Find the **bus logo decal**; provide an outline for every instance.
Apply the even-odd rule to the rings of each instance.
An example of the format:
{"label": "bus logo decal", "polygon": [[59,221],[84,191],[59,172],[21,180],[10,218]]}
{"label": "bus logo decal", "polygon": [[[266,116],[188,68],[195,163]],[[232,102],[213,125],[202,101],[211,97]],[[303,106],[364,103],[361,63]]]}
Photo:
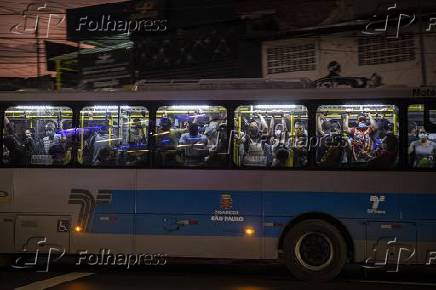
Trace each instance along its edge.
{"label": "bus logo decal", "polygon": [[384,210],[380,210],[379,207],[382,202],[385,202],[386,198],[384,195],[372,195],[370,196],[371,208],[367,210],[368,214],[386,214],[386,211]]}
{"label": "bus logo decal", "polygon": [[223,194],[221,195],[220,208],[223,209],[231,209],[233,205],[233,202],[231,194]]}
{"label": "bus logo decal", "polygon": [[80,205],[79,218],[78,216],[77,226],[80,226],[86,232],[89,228],[90,220],[94,213],[96,203],[110,203],[112,200],[112,192],[109,190],[98,190],[97,196],[96,198],[91,194],[89,190],[79,189],[72,189],[69,197],[68,204],[76,204]]}

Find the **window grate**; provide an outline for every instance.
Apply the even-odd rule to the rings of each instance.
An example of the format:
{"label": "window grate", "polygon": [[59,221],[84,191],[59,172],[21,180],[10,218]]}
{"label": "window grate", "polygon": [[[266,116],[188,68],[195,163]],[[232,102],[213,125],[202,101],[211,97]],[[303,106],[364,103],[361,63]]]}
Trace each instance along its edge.
{"label": "window grate", "polygon": [[288,47],[271,47],[267,49],[267,66],[268,74],[274,74],[291,72],[302,71],[311,71],[316,70],[316,57],[315,44],[307,44],[303,45]]}
{"label": "window grate", "polygon": [[375,37],[363,37],[359,39],[358,48],[359,65],[376,65],[394,63],[412,61],[416,59],[415,40],[413,35],[403,35],[395,39],[388,39],[388,38],[379,36]]}

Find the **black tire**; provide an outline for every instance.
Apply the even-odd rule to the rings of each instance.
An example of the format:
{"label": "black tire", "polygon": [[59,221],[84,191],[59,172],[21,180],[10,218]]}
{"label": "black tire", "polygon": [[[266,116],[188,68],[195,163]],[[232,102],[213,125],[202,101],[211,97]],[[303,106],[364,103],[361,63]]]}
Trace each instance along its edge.
{"label": "black tire", "polygon": [[307,281],[326,281],[331,280],[338,276],[347,260],[347,247],[344,238],[338,229],[331,224],[323,220],[312,219],[303,221],[292,227],[286,235],[284,241],[283,249],[284,253],[284,262],[289,270],[297,279]]}

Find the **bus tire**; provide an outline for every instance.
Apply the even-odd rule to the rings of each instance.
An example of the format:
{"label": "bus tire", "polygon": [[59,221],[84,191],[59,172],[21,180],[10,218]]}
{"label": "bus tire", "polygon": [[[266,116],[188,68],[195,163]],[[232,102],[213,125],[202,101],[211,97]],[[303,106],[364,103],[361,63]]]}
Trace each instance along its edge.
{"label": "bus tire", "polygon": [[285,264],[289,270],[297,279],[307,281],[326,281],[334,279],[341,271],[347,260],[347,247],[344,238],[339,230],[331,224],[323,220],[315,219],[311,219],[300,222],[289,230],[285,237],[283,249],[284,253]]}

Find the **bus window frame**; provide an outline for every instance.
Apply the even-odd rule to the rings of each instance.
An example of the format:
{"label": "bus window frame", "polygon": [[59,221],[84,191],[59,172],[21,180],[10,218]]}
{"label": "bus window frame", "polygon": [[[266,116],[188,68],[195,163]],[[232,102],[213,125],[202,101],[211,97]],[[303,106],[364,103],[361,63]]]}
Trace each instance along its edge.
{"label": "bus window frame", "polygon": [[4,119],[6,111],[10,108],[20,106],[43,106],[62,107],[66,107],[72,110],[72,128],[74,128],[74,114],[75,106],[71,102],[67,101],[18,101],[16,102],[1,102],[0,108],[1,112],[1,127],[2,129],[0,134],[1,144],[0,152],[1,156],[0,161],[0,166],[3,168],[43,168],[47,169],[74,168],[74,140],[75,136],[73,134],[73,142],[71,154],[72,154],[71,158],[68,164],[62,165],[35,165],[33,164],[25,166],[22,166],[10,164],[5,164],[3,161],[3,155]]}
{"label": "bus window frame", "polygon": [[[232,168],[230,161],[232,157],[231,148],[228,148],[229,156],[225,167],[206,167],[202,166],[196,167],[189,167],[181,165],[179,166],[163,166],[155,163],[156,138],[155,137],[154,132],[156,132],[157,114],[158,110],[162,107],[173,106],[212,106],[210,107],[217,106],[222,107],[226,109],[227,127],[227,136],[230,136],[231,132],[231,129],[229,125],[230,115],[231,113],[229,108],[233,106],[234,102],[230,101],[218,101],[214,100],[204,101],[204,99],[198,99],[200,100],[174,101],[153,101],[153,114],[154,118],[152,121],[150,113],[150,124],[153,123],[153,128],[150,127],[150,132],[152,140],[151,155],[151,168],[155,169],[176,170],[184,169],[195,170],[228,170]],[[231,124],[233,127],[233,118]]]}
{"label": "bus window frame", "polygon": [[75,140],[73,150],[74,157],[74,161],[73,168],[90,169],[152,169],[151,163],[152,147],[150,147],[150,138],[152,134],[150,130],[151,124],[151,113],[150,109],[149,102],[139,101],[97,101],[82,102],[77,103],[76,109],[77,109],[76,123],[75,129],[81,129],[80,124],[80,115],[82,110],[87,107],[98,106],[124,106],[139,107],[143,107],[147,110],[149,123],[147,130],[148,132],[148,140],[146,150],[149,150],[149,155],[146,167],[137,165],[133,166],[100,166],[84,165],[79,163],[77,159],[78,155],[79,142],[80,138],[80,134],[78,133],[75,134]]}
{"label": "bus window frame", "polygon": [[[316,165],[314,157],[315,150],[310,150],[308,154],[308,162],[306,166],[302,168],[290,168],[236,167],[233,163],[232,148],[230,148],[230,154],[229,163],[227,167],[213,168],[202,167],[200,168],[191,168],[181,167],[173,168],[165,167],[165,169],[170,170],[188,169],[193,170],[265,170],[270,171],[275,170],[296,171],[294,170],[315,171],[350,171],[393,172],[397,171],[414,172],[434,172],[434,170],[413,168],[408,166],[407,142],[408,108],[409,105],[418,104],[430,105],[430,107],[436,106],[436,100],[428,97],[423,97],[413,98],[411,94],[411,98],[380,98],[374,99],[362,98],[350,100],[336,99],[309,99],[311,100],[298,99],[286,101],[280,100],[276,100],[272,96],[270,101],[264,101],[254,100],[250,101],[240,100],[211,100],[205,101],[201,98],[184,101],[135,100],[119,101],[79,101],[75,102],[71,101],[0,101],[1,126],[4,126],[4,116],[6,108],[22,105],[31,105],[62,106],[69,107],[73,112],[72,128],[78,128],[80,117],[80,112],[85,106],[102,105],[118,105],[141,106],[145,107],[148,111],[149,115],[149,137],[148,148],[153,155],[154,145],[154,138],[151,133],[155,131],[155,122],[157,109],[161,106],[191,104],[203,103],[204,104],[221,106],[227,109],[227,117],[228,131],[229,137],[234,124],[234,113],[237,107],[242,105],[263,104],[289,104],[302,105],[306,106],[309,115],[308,120],[308,137],[316,136],[316,113],[319,106],[328,105],[335,105],[371,103],[376,103],[396,105],[399,109],[399,118],[400,126],[399,131],[400,153],[398,166],[391,169],[344,168],[321,168]],[[43,168],[48,169],[54,168],[109,169],[163,169],[154,165],[150,157],[147,166],[109,167],[89,167],[77,164],[77,153],[76,142],[73,142],[72,158],[69,164],[62,166],[50,166],[32,165],[27,167],[5,164],[3,162],[3,158],[0,159],[0,168]],[[0,133],[0,153],[3,154],[3,129]]]}
{"label": "bus window frame", "polygon": [[436,123],[432,122],[430,119],[430,111],[436,111],[436,103],[432,103],[434,104],[424,104],[424,127],[426,131],[426,132],[434,134],[435,132],[436,134]]}
{"label": "bus window frame", "polygon": [[396,106],[398,110],[399,126],[398,138],[399,146],[398,159],[398,163],[394,167],[390,168],[379,168],[375,169],[366,167],[361,168],[353,167],[344,168],[336,167],[325,168],[320,166],[316,161],[316,149],[311,148],[312,162],[311,169],[315,170],[326,171],[346,171],[369,172],[381,172],[400,171],[404,169],[405,160],[402,151],[404,150],[402,141],[404,133],[402,128],[406,128],[406,133],[407,131],[407,122],[403,121],[403,125],[401,120],[402,110],[405,104],[402,100],[388,99],[359,99],[347,100],[345,101],[340,99],[322,100],[314,100],[315,107],[315,111],[313,123],[314,134],[315,138],[318,138],[316,124],[317,120],[316,119],[318,111],[321,107],[326,106],[334,105],[338,106],[349,105],[365,105],[376,104],[388,106]]}
{"label": "bus window frame", "polygon": [[[436,99],[433,100],[431,97],[423,98],[413,98],[408,99],[405,105],[406,106],[405,111],[406,111],[405,122],[408,127],[409,121],[409,106],[414,105],[424,105],[423,117],[424,125],[424,129],[428,132],[432,133],[436,133],[436,124],[433,124],[430,120],[430,115],[429,110],[436,110]],[[408,151],[409,144],[408,139],[408,131],[406,126],[405,135],[405,144],[408,144],[405,148],[404,159],[405,157],[404,171],[417,172],[435,172],[436,170],[431,168],[419,168],[413,167],[410,163]]]}
{"label": "bus window frame", "polygon": [[[276,101],[273,99],[270,101],[241,101],[233,103],[235,107],[232,109],[231,116],[232,123],[231,132],[235,133],[234,127],[234,122],[236,110],[242,106],[275,105],[289,105],[304,106],[306,109],[308,117],[307,120],[307,124],[308,140],[311,140],[310,126],[311,122],[311,117],[310,106],[308,101],[297,100],[291,101]],[[234,157],[232,152],[234,152],[234,148],[233,135],[232,137],[231,148],[229,160],[233,169],[240,170],[252,170],[275,171],[300,171],[304,170],[311,169],[311,150],[308,150],[307,155],[307,161],[305,166],[299,167],[273,167],[251,166],[238,166],[234,161]]]}

